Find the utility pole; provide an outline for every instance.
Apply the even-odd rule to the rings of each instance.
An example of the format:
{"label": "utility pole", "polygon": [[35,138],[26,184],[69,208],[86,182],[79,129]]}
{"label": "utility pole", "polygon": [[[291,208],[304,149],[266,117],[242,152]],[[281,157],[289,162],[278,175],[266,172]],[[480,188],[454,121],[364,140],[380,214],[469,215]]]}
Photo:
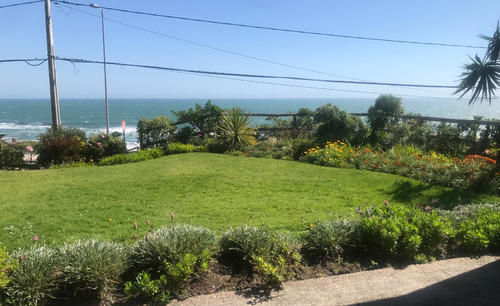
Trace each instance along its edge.
{"label": "utility pole", "polygon": [[54,47],[52,31],[52,26],[50,4],[50,0],[45,0],[45,11],[46,25],[47,47],[48,59],[49,77],[50,89],[51,101],[52,123],[52,128],[59,127],[61,124],[60,120],[59,101],[57,86],[56,75],[55,62]]}
{"label": "utility pole", "polygon": [[104,74],[104,81],[105,101],[105,105],[106,127],[106,134],[109,135],[109,116],[108,103],[107,82],[106,58],[105,39],[105,34],[104,21],[103,10],[99,5],[95,4],[90,4],[90,7],[100,9],[101,13],[102,35],[103,60]]}

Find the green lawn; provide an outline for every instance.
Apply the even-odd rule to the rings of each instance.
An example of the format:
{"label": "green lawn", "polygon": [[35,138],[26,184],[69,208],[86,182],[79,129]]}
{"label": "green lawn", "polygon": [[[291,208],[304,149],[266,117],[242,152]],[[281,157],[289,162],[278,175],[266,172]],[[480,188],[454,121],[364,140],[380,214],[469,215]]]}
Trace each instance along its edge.
{"label": "green lawn", "polygon": [[320,220],[352,217],[357,206],[369,201],[370,205],[380,205],[385,201],[412,205],[429,203],[433,200],[450,207],[459,203],[459,196],[462,203],[500,202],[500,198],[487,195],[456,191],[446,188],[424,184],[413,180],[381,173],[355,170],[330,168],[301,163],[268,159],[245,158],[203,153],[174,155],[139,163],[105,167],[70,168],[38,171],[0,172],[0,240],[8,250],[33,243],[33,236],[39,236],[39,243],[54,244],[89,237],[131,242],[135,232],[133,222],[139,223],[137,233],[140,237],[147,232],[146,218],[150,220],[152,229],[171,224],[170,214],[173,210],[175,217],[174,222],[205,226],[219,232],[237,224],[263,225],[269,228],[281,228],[292,231],[304,230],[311,223]]}

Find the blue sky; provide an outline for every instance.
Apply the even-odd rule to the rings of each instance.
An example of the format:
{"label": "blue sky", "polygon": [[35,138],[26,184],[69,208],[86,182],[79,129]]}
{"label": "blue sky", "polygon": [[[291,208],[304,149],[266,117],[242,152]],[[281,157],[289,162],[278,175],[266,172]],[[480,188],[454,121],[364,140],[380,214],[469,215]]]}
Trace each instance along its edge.
{"label": "blue sky", "polygon": [[[464,63],[468,61],[467,55],[484,54],[484,49],[461,48],[379,42],[251,29],[137,15],[105,10],[106,55],[108,61],[210,71],[342,80],[350,78],[379,82],[443,85],[456,85]],[[96,3],[103,6],[184,17],[263,26],[356,36],[441,43],[486,46],[487,42],[479,38],[478,34],[492,35],[500,15],[500,0],[383,1],[256,0],[248,1],[220,0],[161,0],[73,0],[85,4]],[[320,98],[375,97],[386,92],[404,97],[415,96],[457,98],[451,95],[452,89],[431,89],[426,91],[385,86],[335,84],[301,81],[257,79],[253,81],[278,83],[283,85],[267,84],[173,72],[115,66],[108,66],[108,93],[110,98],[192,98],[209,99],[232,98]],[[52,4],[52,11],[55,52],[59,57],[102,61],[102,44],[100,10],[87,7],[74,7]],[[44,3],[0,9],[0,37],[2,44],[0,59],[35,58],[46,58]],[[0,98],[49,98],[47,63],[35,68],[23,63],[0,63]],[[63,62],[59,60],[56,64],[60,98],[98,98],[104,96],[102,65]],[[26,0],[0,0],[0,6],[22,2]]]}

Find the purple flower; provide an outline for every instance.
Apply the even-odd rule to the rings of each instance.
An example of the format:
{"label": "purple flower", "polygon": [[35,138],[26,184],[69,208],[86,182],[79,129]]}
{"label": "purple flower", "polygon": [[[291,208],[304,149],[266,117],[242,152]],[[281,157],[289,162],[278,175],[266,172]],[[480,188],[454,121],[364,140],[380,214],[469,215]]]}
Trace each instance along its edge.
{"label": "purple flower", "polygon": [[436,200],[432,200],[431,203],[433,205],[434,205],[438,202]]}
{"label": "purple flower", "polygon": [[28,153],[32,153],[33,152],[33,148],[30,146],[26,146],[26,150]]}
{"label": "purple flower", "polygon": [[356,208],[356,213],[359,214],[361,209],[361,208],[359,205],[357,209]]}
{"label": "purple flower", "polygon": [[432,210],[432,207],[428,205],[428,206],[425,207],[425,210],[428,211]]}
{"label": "purple flower", "polygon": [[34,236],[33,239],[34,241],[38,241],[39,237],[38,236]]}

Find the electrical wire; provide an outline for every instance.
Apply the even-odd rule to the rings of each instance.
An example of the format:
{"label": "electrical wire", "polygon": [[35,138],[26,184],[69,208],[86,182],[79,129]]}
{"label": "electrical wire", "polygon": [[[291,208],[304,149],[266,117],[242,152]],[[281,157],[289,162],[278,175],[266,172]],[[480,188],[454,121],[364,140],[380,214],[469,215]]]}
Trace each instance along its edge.
{"label": "electrical wire", "polygon": [[[367,80],[349,77],[311,69],[301,67],[268,60],[235,52],[207,45],[176,37],[159,32],[136,26],[126,23],[112,19],[104,18],[107,21],[111,22],[135,29],[176,40],[198,46],[217,51],[250,59],[276,65],[295,69],[310,72],[342,78],[357,81],[368,82]],[[406,88],[411,90],[441,94],[446,94],[448,93],[439,92],[432,90],[428,90],[420,88]],[[85,14],[93,16],[97,18],[101,18],[101,16],[94,14],[75,8],[73,9]],[[56,3],[59,7],[64,6],[59,3]],[[70,5],[65,5],[68,7],[71,9]]]}
{"label": "electrical wire", "polygon": [[[383,42],[422,45],[448,47],[473,48],[478,49],[485,49],[485,47],[468,45],[443,43],[427,42],[405,40],[401,40],[371,37],[348,35],[320,32],[280,28],[263,26],[244,24],[225,22],[211,20],[192,18],[168,15],[122,9],[110,7],[99,6],[101,9],[120,12],[156,17],[174,19],[180,20],[213,24],[237,27],[239,27],[284,32],[300,34],[324,36],[330,37],[352,39]],[[77,6],[91,6],[88,4],[84,4],[60,0],[62,1],[57,0],[53,3],[62,3]]]}
{"label": "electrical wire", "polygon": [[[47,59],[40,59],[37,58],[33,59],[0,59],[0,63],[4,63],[19,62],[24,62],[29,65],[32,66],[39,66],[43,64],[43,63],[47,61]],[[41,63],[36,64],[30,64],[30,62],[35,62],[33,61],[39,62]]]}
{"label": "electrical wire", "polygon": [[286,76],[263,75],[223,72],[197,70],[185,69],[150,65],[134,64],[126,63],[110,62],[94,61],[81,59],[61,58],[57,57],[56,60],[73,62],[77,63],[98,64],[103,64],[128,67],[143,68],[162,70],[181,72],[187,72],[199,74],[240,77],[251,78],[278,79],[284,79],[298,81],[304,81],[347,84],[389,86],[427,88],[442,88],[455,89],[457,86],[443,85],[410,84],[379,82],[371,82],[351,81],[339,80],[321,79]]}
{"label": "electrical wire", "polygon": [[[268,76],[246,75],[225,73],[209,72],[172,68],[165,67],[122,63],[107,62],[105,64],[119,66],[121,70],[125,67],[145,68],[165,70],[174,72],[207,77],[254,83],[280,86],[300,88],[321,90],[371,94],[380,95],[385,93],[379,92],[375,92],[355,90],[340,89],[302,85],[278,83],[275,82],[259,81],[252,79],[246,79],[236,78],[232,76],[256,77],[254,78],[263,77],[270,77]],[[33,59],[0,59],[0,63],[20,62],[24,62],[32,66],[40,66],[48,60],[46,59],[40,59],[37,58]],[[74,63],[104,64],[104,62],[79,59],[60,58],[56,56],[56,60],[66,61],[71,63],[77,72],[75,75],[79,72]],[[436,97],[402,94],[396,94],[399,96],[404,97],[423,98],[434,99],[455,100],[454,98]],[[37,64],[29,64],[34,61],[41,62]],[[272,78],[281,78],[283,77],[269,76]],[[493,102],[499,98],[495,97]],[[426,85],[416,85],[419,86],[428,86]],[[372,86],[376,84],[368,84]],[[333,79],[332,82],[336,82]]]}
{"label": "electrical wire", "polygon": [[0,6],[0,9],[14,7],[18,6],[27,5],[35,3],[43,2],[45,0],[37,0],[35,1],[24,2],[22,3],[17,3],[8,5]]}

